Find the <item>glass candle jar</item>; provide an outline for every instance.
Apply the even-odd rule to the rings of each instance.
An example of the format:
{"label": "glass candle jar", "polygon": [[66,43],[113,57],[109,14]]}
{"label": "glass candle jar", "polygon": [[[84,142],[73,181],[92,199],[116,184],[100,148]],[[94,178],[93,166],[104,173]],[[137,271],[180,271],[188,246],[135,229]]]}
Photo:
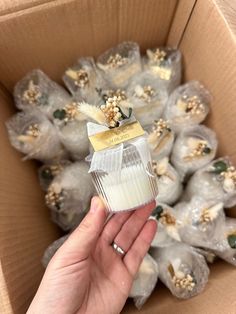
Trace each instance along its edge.
{"label": "glass candle jar", "polygon": [[[106,171],[102,170],[97,170],[91,172],[94,183],[98,193],[102,198],[108,210],[112,212],[119,212],[123,211],[134,210],[151,202],[157,197],[157,186],[155,178],[152,168],[150,154],[147,147],[146,139],[140,143],[139,148],[137,146],[130,144],[121,150],[107,149],[103,155],[103,162],[113,165],[111,167],[107,167]],[[120,166],[116,167],[117,163]]]}

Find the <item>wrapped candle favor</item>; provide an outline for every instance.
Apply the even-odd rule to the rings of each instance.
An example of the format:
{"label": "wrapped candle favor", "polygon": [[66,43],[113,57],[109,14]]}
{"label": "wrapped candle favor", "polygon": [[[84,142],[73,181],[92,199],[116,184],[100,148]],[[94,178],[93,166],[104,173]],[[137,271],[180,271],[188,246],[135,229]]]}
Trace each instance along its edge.
{"label": "wrapped candle favor", "polygon": [[97,66],[100,70],[104,78],[112,87],[117,88],[122,88],[128,85],[130,78],[137,73],[141,72],[141,60],[139,48],[138,44],[133,42],[123,42],[117,46],[108,50],[98,57],[97,62]]}
{"label": "wrapped candle favor", "polygon": [[157,193],[157,187],[155,178],[152,170],[150,154],[148,148],[147,140],[140,125],[131,115],[131,110],[125,112],[119,107],[119,103],[116,98],[108,98],[105,104],[99,108],[86,104],[80,104],[80,111],[100,124],[88,123],[88,135],[95,151],[90,160],[90,168],[89,172],[92,174],[93,180],[98,193],[103,199],[108,210],[112,212],[118,212],[128,210],[134,210],[155,200]]}
{"label": "wrapped candle favor", "polygon": [[143,72],[142,74],[138,74],[133,77],[130,84],[127,88],[127,92],[128,98],[131,103],[133,107],[133,112],[136,119],[140,122],[142,126],[146,126],[151,124],[155,119],[159,119],[163,112],[168,99],[168,95],[165,89],[163,88],[158,80],[148,72]]}
{"label": "wrapped candle favor", "polygon": [[159,268],[159,277],[162,282],[168,287],[172,294],[178,298],[183,299],[187,299],[197,295],[203,291],[208,281],[209,269],[205,260],[203,256],[199,254],[191,247],[185,244],[181,243],[175,243],[174,245],[162,248],[154,249],[151,252],[151,254],[158,264]]}
{"label": "wrapped candle favor", "polygon": [[65,106],[53,112],[53,123],[57,126],[59,138],[74,160],[81,160],[85,158],[89,153],[89,142],[87,132],[87,120],[85,116],[79,111],[79,103],[71,99]]}
{"label": "wrapped candle favor", "polygon": [[69,235],[64,235],[64,236],[58,239],[48,246],[48,247],[45,251],[42,259],[42,263],[45,268],[47,267],[50,261],[55,254],[58,249],[62,246],[67,239],[68,239]]}
{"label": "wrapped candle favor", "polygon": [[41,112],[36,109],[31,109],[33,110],[18,113],[8,120],[6,124],[7,129],[11,144],[15,148],[26,155],[23,159],[32,159],[32,158],[40,160],[44,162],[62,159],[66,157],[67,154],[61,144],[56,128],[52,124]]}
{"label": "wrapped candle favor", "polygon": [[224,260],[233,265],[236,266],[236,219],[234,218],[228,218],[227,216],[226,220],[226,224],[222,234],[222,237],[218,244],[218,249],[214,251],[215,254]]}
{"label": "wrapped candle favor", "polygon": [[91,176],[88,172],[89,168],[86,162],[80,161],[81,162],[76,162],[64,168],[60,174],[56,176],[50,185],[47,191],[45,198],[46,204],[52,211],[52,217],[53,221],[57,223],[63,230],[70,230],[77,226],[83,218],[88,209],[89,209],[91,197],[94,195],[94,188],[92,182]]}
{"label": "wrapped candle favor", "polygon": [[161,158],[167,157],[170,155],[173,145],[175,137],[175,135],[168,121],[161,119],[154,121],[154,123],[149,127],[148,142],[151,153],[152,158],[156,160],[163,159]]}
{"label": "wrapped candle favor", "polygon": [[75,98],[81,98],[85,101],[94,104],[98,104],[100,98],[97,91],[103,86],[103,80],[96,66],[93,58],[88,57],[86,58],[80,58],[77,63],[67,69],[63,77],[65,84]]}
{"label": "wrapped candle favor", "polygon": [[223,157],[215,160],[210,163],[210,164],[199,170],[191,177],[187,185],[185,193],[183,197],[184,200],[190,200],[193,195],[202,195],[203,198],[208,199],[214,199],[220,201],[224,203],[224,207],[228,208],[236,205],[236,170],[235,168],[227,157]]}
{"label": "wrapped candle favor", "polygon": [[14,96],[16,107],[23,110],[31,110],[32,108],[36,108],[49,118],[51,118],[54,111],[58,108],[62,107],[65,103],[69,101],[70,97],[67,91],[59,85],[51,80],[49,77],[40,70],[34,70],[29,73],[17,83],[14,89]]}
{"label": "wrapped candle favor", "polygon": [[174,208],[176,212],[177,217],[180,222],[179,233],[182,241],[190,245],[200,247],[211,249],[217,249],[219,241],[225,225],[225,216],[223,207],[223,203],[218,201],[214,199],[210,200],[206,200],[198,196],[193,197],[189,203],[181,203],[177,204]]}
{"label": "wrapped candle favor", "polygon": [[60,160],[49,164],[45,164],[40,167],[38,171],[39,180],[41,188],[45,191],[46,191],[51,183],[55,177],[61,173],[64,168],[71,164],[72,163],[68,160]]}
{"label": "wrapped candle favor", "polygon": [[135,306],[139,309],[140,309],[147,300],[151,294],[155,287],[158,279],[158,266],[155,260],[148,254],[147,253],[141,264],[138,272],[133,282],[133,283],[129,296],[130,297],[134,299]]}
{"label": "wrapped candle favor", "polygon": [[209,163],[215,156],[217,148],[217,141],[215,133],[207,127],[201,125],[197,125],[186,129],[181,132],[178,136],[174,144],[171,157],[171,161],[174,166],[180,175],[181,179],[184,179],[186,175],[192,174],[195,171],[199,169]]}
{"label": "wrapped candle favor", "polygon": [[173,91],[168,100],[164,113],[164,117],[170,121],[172,127],[175,132],[179,132],[185,128],[199,124],[204,120],[209,112],[209,106],[212,98],[209,92],[197,81],[192,81],[180,86]]}
{"label": "wrapped candle favor", "polygon": [[182,69],[181,60],[181,54],[179,50],[169,47],[159,47],[161,48],[148,49],[146,55],[143,60],[144,68],[149,71],[162,82],[163,85],[169,94],[180,84],[181,80]]}
{"label": "wrapped candle favor", "polygon": [[[164,229],[164,232],[169,236],[164,238],[168,238],[168,242],[171,242],[169,238],[169,237],[175,240],[176,241],[181,241],[180,235],[179,234],[180,222],[177,218],[176,211],[175,213],[174,209],[169,206],[168,205],[157,202],[158,206],[154,209],[151,215],[151,219],[156,219],[158,222],[158,228]],[[159,242],[158,237],[158,232],[157,232],[155,241],[153,242],[153,246],[158,246],[157,243]],[[167,245],[162,245],[165,246]]]}
{"label": "wrapped candle favor", "polygon": [[153,170],[156,177],[157,184],[158,190],[158,194],[156,199],[158,203],[163,203],[171,205],[172,204],[176,202],[180,196],[182,192],[182,183],[181,183],[179,175],[173,167],[171,166],[167,157],[157,161],[155,160],[152,161]]}

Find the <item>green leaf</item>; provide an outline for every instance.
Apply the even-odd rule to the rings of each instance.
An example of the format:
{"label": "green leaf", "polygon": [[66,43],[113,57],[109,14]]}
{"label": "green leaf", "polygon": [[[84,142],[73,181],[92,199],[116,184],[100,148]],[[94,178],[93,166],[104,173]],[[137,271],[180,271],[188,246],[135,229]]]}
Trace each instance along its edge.
{"label": "green leaf", "polygon": [[47,168],[43,170],[41,174],[42,178],[48,180],[52,180],[54,178],[50,169],[48,168]]}
{"label": "green leaf", "polygon": [[216,174],[221,174],[219,173],[223,172],[227,171],[228,166],[227,165],[224,161],[218,161],[213,164],[214,170],[212,172]]}
{"label": "green leaf", "polygon": [[53,116],[55,119],[63,120],[66,116],[66,111],[63,109],[56,109],[58,110],[54,111]]}
{"label": "green leaf", "polygon": [[161,213],[162,214],[164,210],[162,206],[158,205],[153,211],[151,215],[152,216],[156,218],[157,220],[161,217]]}
{"label": "green leaf", "polygon": [[229,234],[227,238],[228,242],[228,243],[232,249],[236,249],[236,234],[231,234],[230,236]]}

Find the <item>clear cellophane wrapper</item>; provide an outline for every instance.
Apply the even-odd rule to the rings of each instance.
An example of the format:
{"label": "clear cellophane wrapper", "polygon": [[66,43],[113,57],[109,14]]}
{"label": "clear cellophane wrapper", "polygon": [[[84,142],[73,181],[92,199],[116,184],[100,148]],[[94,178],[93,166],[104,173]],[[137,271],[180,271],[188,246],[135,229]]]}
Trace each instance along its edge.
{"label": "clear cellophane wrapper", "polygon": [[[157,187],[155,178],[152,169],[150,153],[148,147],[146,136],[140,136],[132,140],[120,144],[113,147],[94,152],[90,159],[91,162],[89,171],[92,175],[94,184],[98,193],[103,200],[108,210],[112,212],[118,212],[136,209],[155,200],[157,193]],[[88,123],[88,132],[89,136],[97,134],[109,128],[93,123]]]}
{"label": "clear cellophane wrapper", "polygon": [[6,122],[6,125],[11,144],[15,148],[26,155],[23,159],[37,159],[44,162],[49,162],[55,160],[59,160],[67,157],[67,153],[61,143],[56,129],[52,123],[39,111],[37,109],[33,109],[29,111],[28,110],[16,114]]}
{"label": "clear cellophane wrapper", "polygon": [[203,256],[199,254],[191,247],[186,244],[180,243],[175,243],[174,245],[162,248],[152,249],[151,254],[158,264],[159,268],[159,277],[162,282],[168,287],[172,294],[178,298],[183,299],[187,299],[197,295],[203,291],[208,281],[209,269],[205,260]]}
{"label": "clear cellophane wrapper", "polygon": [[182,202],[176,205],[174,208],[176,212],[176,215],[180,224],[179,232],[181,240],[182,241],[190,245],[210,249],[217,249],[219,241],[224,228],[225,222],[225,216],[224,212],[223,203],[218,201],[214,199],[210,200],[206,200],[199,196],[194,196],[189,203]]}
{"label": "clear cellophane wrapper", "polygon": [[99,90],[103,87],[104,81],[100,73],[97,68],[93,58],[91,57],[87,57],[78,59],[77,63],[67,69],[64,74],[63,79],[64,83],[75,98],[83,99],[85,101],[94,105],[98,104],[100,100],[99,94]]}
{"label": "clear cellophane wrapper", "polygon": [[42,260],[42,263],[45,268],[47,267],[50,261],[56,252],[64,243],[67,239],[68,239],[69,235],[65,235],[60,238],[56,240],[48,246],[44,253]]}
{"label": "clear cellophane wrapper", "polygon": [[23,110],[30,110],[36,108],[39,110],[50,119],[52,119],[52,115],[55,110],[59,108],[64,107],[62,106],[70,100],[70,96],[66,90],[62,87],[53,81],[44,73],[40,70],[37,69],[30,72],[23,78],[17,83],[14,89],[14,96],[16,107]]}
{"label": "clear cellophane wrapper", "polygon": [[196,252],[203,256],[208,264],[213,264],[217,258],[216,254],[212,251],[210,249],[202,248],[195,248],[197,247],[194,248]]}
{"label": "clear cellophane wrapper", "polygon": [[[159,79],[163,86],[168,92],[169,95],[180,83],[182,74],[181,52],[176,49],[168,47],[159,47],[161,48],[149,49],[148,48],[147,53],[143,60],[144,69],[151,72],[155,77]],[[165,56],[160,58],[160,54],[165,54]]]}
{"label": "clear cellophane wrapper", "polygon": [[[133,42],[123,42],[117,46],[112,48],[108,50],[98,57],[97,62],[97,66],[101,72],[104,79],[114,88],[122,88],[126,87],[129,83],[131,77],[138,73],[140,73],[142,68],[141,61],[140,53],[138,44]],[[121,61],[116,62],[117,57]]]}
{"label": "clear cellophane wrapper", "polygon": [[[151,125],[147,126],[145,129],[147,130],[148,134],[148,142],[150,150],[151,155],[154,160],[159,160],[169,156],[172,150],[175,138],[175,135],[171,127],[167,121],[162,120],[164,119],[160,119],[156,121],[153,121]],[[163,125],[164,122],[164,128],[157,128],[157,124]]]}
{"label": "clear cellophane wrapper", "polygon": [[181,180],[184,180],[185,176],[191,174],[197,170],[203,167],[211,161],[215,156],[217,149],[217,141],[216,137],[215,132],[206,127],[202,125],[195,125],[197,126],[190,127],[183,131],[178,135],[173,147],[171,158],[171,162],[180,175]]}
{"label": "clear cellophane wrapper", "polygon": [[[158,226],[161,226],[162,230],[163,228],[162,233],[166,233],[167,237],[165,238],[171,243],[170,238],[176,241],[181,241],[181,239],[179,233],[179,229],[181,226],[180,222],[177,217],[176,212],[173,208],[166,204],[161,203],[156,200],[157,207],[152,211],[151,217],[152,219],[156,219],[158,222]],[[158,233],[157,231],[153,244],[153,246],[158,246],[157,243],[161,241],[158,240]],[[167,246],[164,243],[163,246]],[[162,235],[164,238],[163,234]]]}
{"label": "clear cellophane wrapper", "polygon": [[[151,244],[151,247],[157,248],[166,247],[171,245],[175,243],[176,242],[172,237],[167,234],[165,226],[160,223],[158,225],[158,230],[157,230],[155,235]],[[152,219],[156,219],[154,218],[152,217]]]}
{"label": "clear cellophane wrapper", "polygon": [[155,260],[148,254],[146,254],[135,277],[130,293],[129,292],[129,297],[133,298],[135,305],[139,310],[147,300],[151,294],[155,287],[158,279],[158,266]]}
{"label": "clear cellophane wrapper", "polygon": [[187,127],[191,127],[195,125],[200,124],[206,117],[209,112],[210,108],[211,96],[209,92],[197,81],[191,81],[187,83],[176,88],[172,93],[169,98],[164,112],[164,116],[170,123],[174,131],[178,133],[182,130]]}
{"label": "clear cellophane wrapper", "polygon": [[87,131],[87,120],[81,121],[73,120],[75,121],[70,121],[66,124],[62,123],[61,124],[57,124],[58,128],[58,134],[60,139],[64,146],[70,154],[73,160],[83,160],[89,153],[89,143]]}
{"label": "clear cellophane wrapper", "polygon": [[230,218],[226,217],[226,223],[224,227],[224,229],[222,233],[222,237],[218,244],[218,249],[213,252],[222,259],[231,264],[235,266],[236,266],[236,219],[234,218]]}
{"label": "clear cellophane wrapper", "polygon": [[81,162],[76,162],[68,166],[58,175],[54,179],[50,185],[48,189],[46,194],[45,199],[47,205],[52,211],[52,220],[58,224],[63,230],[70,230],[74,228],[78,225],[89,208],[90,204],[90,200],[95,193],[93,184],[91,176],[88,172],[89,168],[86,162],[80,161]]}
{"label": "clear cellophane wrapper", "polygon": [[163,203],[171,205],[176,202],[179,198],[181,194],[183,189],[181,181],[179,175],[175,169],[173,168],[169,162],[167,157],[157,161],[153,160],[153,168],[157,183],[158,189],[158,194],[156,199],[158,203]]}
{"label": "clear cellophane wrapper", "polygon": [[190,179],[187,184],[185,192],[183,196],[183,200],[189,200],[195,195],[201,195],[205,199],[211,199],[213,198],[224,203],[224,207],[228,208],[236,205],[236,187],[233,178],[230,178],[227,173],[227,169],[231,168],[232,165],[228,157],[223,157],[215,160],[210,163],[203,168],[198,170]]}
{"label": "clear cellophane wrapper", "polygon": [[38,174],[40,185],[42,189],[42,190],[46,191],[51,183],[55,177],[61,173],[63,169],[69,165],[71,165],[71,161],[67,160],[60,160],[58,161],[42,165],[38,170]]}
{"label": "clear cellophane wrapper", "polygon": [[133,77],[127,89],[127,93],[128,99],[131,104],[133,108],[133,112],[136,119],[140,122],[143,127],[150,125],[153,121],[161,117],[168,99],[168,95],[166,91],[160,83],[160,81],[153,76],[147,72],[143,72],[142,74],[138,74]]}

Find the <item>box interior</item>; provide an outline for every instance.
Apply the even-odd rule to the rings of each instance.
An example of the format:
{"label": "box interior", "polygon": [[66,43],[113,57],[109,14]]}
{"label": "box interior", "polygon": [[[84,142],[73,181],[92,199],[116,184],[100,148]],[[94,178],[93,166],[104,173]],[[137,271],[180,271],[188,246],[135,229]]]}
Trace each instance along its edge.
{"label": "box interior", "polygon": [[[2,313],[25,313],[28,306],[36,290],[43,272],[40,260],[46,247],[61,234],[58,228],[50,222],[49,213],[44,204],[44,198],[37,179],[37,165],[34,161],[21,162],[21,156],[9,144],[4,123],[15,111],[10,93],[15,83],[30,70],[34,68],[41,68],[53,79],[59,82],[64,70],[80,56],[92,55],[96,56],[106,49],[124,40],[133,40],[140,44],[142,52],[147,48],[166,44],[179,47],[184,56],[184,80],[198,79],[213,93],[212,111],[206,123],[216,131],[220,142],[219,155],[229,155],[236,163],[235,129],[236,105],[236,56],[235,27],[236,5],[229,1],[209,0],[140,0],[98,1],[74,0],[62,1],[30,0],[18,1],[0,1],[0,120],[1,153],[0,174],[0,300]],[[150,299],[139,313],[198,313],[233,313],[236,306],[235,296],[233,288],[236,277],[236,271],[232,266],[220,261],[211,267],[210,281],[204,293],[192,299],[185,301],[175,299],[160,283]],[[138,313],[130,300],[129,300],[122,313]],[[228,210],[228,214],[236,216],[236,210]]]}

